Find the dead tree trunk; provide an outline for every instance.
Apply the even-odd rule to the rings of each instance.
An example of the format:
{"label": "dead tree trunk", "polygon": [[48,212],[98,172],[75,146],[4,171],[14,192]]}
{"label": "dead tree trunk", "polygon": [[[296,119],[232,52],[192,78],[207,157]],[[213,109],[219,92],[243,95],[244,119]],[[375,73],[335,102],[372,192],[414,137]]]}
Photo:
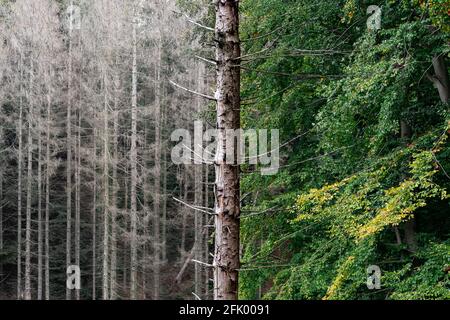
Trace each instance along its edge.
{"label": "dead tree trunk", "polygon": [[25,253],[25,285],[24,298],[27,300],[31,300],[31,225],[32,187],[32,177],[33,147],[33,140],[32,138],[33,130],[32,126],[33,122],[33,104],[32,100],[33,76],[33,63],[31,63],[30,70],[30,85],[28,97],[29,108],[28,113],[28,123],[27,162],[27,199],[26,208]]}
{"label": "dead tree trunk", "polygon": [[216,174],[215,187],[215,250],[214,263],[215,281],[214,296],[215,300],[235,300],[238,296],[238,269],[240,265],[239,243],[240,221],[240,169],[237,157],[237,148],[235,148],[233,159],[227,159],[226,131],[240,129],[240,67],[240,51],[238,1],[233,0],[216,0],[216,23],[215,30],[217,73],[217,88],[215,96],[217,103],[217,119],[218,141],[215,159],[215,170]]}
{"label": "dead tree trunk", "polygon": [[[66,188],[66,268],[71,264],[71,256],[72,244],[71,240],[72,234],[71,235],[72,223],[72,214],[71,210],[72,206],[72,143],[71,121],[72,113],[72,45],[72,31],[69,27],[69,35],[68,80],[68,90],[67,94],[68,98],[67,105],[66,134],[67,159],[66,172],[67,185]],[[71,290],[68,288],[66,288],[66,300],[71,300]]]}
{"label": "dead tree trunk", "polygon": [[[203,253],[204,246],[203,245],[203,213],[195,209],[194,214],[194,237],[196,245],[194,255],[195,260],[199,261],[203,261],[204,258]],[[194,165],[194,203],[197,207],[203,206],[203,166],[201,156],[196,153],[195,158],[200,162]],[[201,297],[203,293],[202,290],[204,282],[202,275],[203,267],[199,263],[195,263],[194,268],[194,285],[195,294]],[[204,75],[203,68],[203,64],[199,63],[197,66],[198,71],[197,76],[198,88],[198,92],[202,92],[204,90],[202,80],[201,80]],[[197,112],[200,113],[202,108],[202,99],[197,96]],[[199,146],[195,146],[194,150],[199,149]]]}
{"label": "dead tree trunk", "polygon": [[41,124],[41,114],[39,110],[38,115],[38,133],[37,131],[38,137],[38,174],[37,178],[38,188],[38,219],[37,217],[38,228],[38,276],[37,280],[38,284],[37,299],[42,300],[42,282],[43,276],[42,278],[43,272],[42,274],[43,268],[42,262],[43,254],[43,245],[42,241],[43,237],[42,232],[42,147]]}
{"label": "dead tree trunk", "polygon": [[109,275],[108,261],[109,255],[109,167],[108,163],[109,159],[109,141],[108,137],[109,133],[108,126],[108,93],[107,76],[105,73],[104,78],[104,103],[103,118],[104,122],[103,137],[103,255],[102,286],[103,300],[109,299],[108,285]]}
{"label": "dead tree trunk", "polygon": [[155,91],[156,96],[155,107],[155,155],[154,198],[154,219],[153,223],[154,231],[154,274],[154,292],[153,296],[154,300],[158,300],[160,292],[160,260],[161,256],[160,229],[160,204],[161,182],[161,130],[160,126],[161,118],[161,52],[162,39],[160,37],[157,48],[157,60],[155,74],[155,82],[156,86]]}
{"label": "dead tree trunk", "polygon": [[[0,252],[3,252],[3,246],[4,248],[3,239],[3,207],[4,203],[3,198],[3,173],[4,172],[0,171]],[[3,282],[3,279],[1,277],[3,277],[3,261],[0,262],[0,282]],[[3,290],[3,284],[0,284],[0,289]]]}
{"label": "dead tree trunk", "polygon": [[130,282],[131,280],[130,297],[133,300],[137,298],[137,196],[136,192],[137,186],[137,29],[137,19],[135,15],[133,19],[133,28],[132,32],[133,46],[132,79],[132,99],[131,122],[131,144],[130,153],[131,175],[130,195],[131,215],[130,221],[131,223],[131,239],[130,244],[131,248],[131,266],[130,264],[131,273]]}
{"label": "dead tree trunk", "polygon": [[111,252],[110,275],[110,299],[114,301],[117,297],[116,287],[117,277],[117,215],[118,205],[117,201],[118,197],[118,184],[117,180],[118,162],[118,129],[119,131],[118,122],[118,96],[119,78],[116,73],[114,81],[114,97],[113,138],[114,157],[113,166],[113,171],[112,178],[113,182],[112,191],[112,199],[111,222]]}
{"label": "dead tree trunk", "polygon": [[20,91],[19,106],[19,119],[18,138],[19,142],[18,149],[18,180],[17,213],[17,278],[17,299],[22,299],[22,187],[23,153],[23,83],[22,85],[23,77],[23,60],[21,55],[19,64],[20,74],[20,86],[19,93]]}
{"label": "dead tree trunk", "polygon": [[96,290],[96,277],[97,259],[96,255],[97,251],[97,213],[96,215],[97,207],[97,172],[96,174],[97,166],[97,150],[96,141],[97,137],[96,128],[93,128],[93,159],[92,163],[93,167],[93,192],[92,215],[92,299],[95,300],[97,295]]}
{"label": "dead tree trunk", "polygon": [[50,299],[50,278],[49,254],[50,250],[49,245],[49,230],[50,190],[50,133],[51,111],[51,98],[49,93],[47,99],[47,108],[46,131],[46,161],[45,194],[46,192],[45,201],[45,299],[48,300]]}

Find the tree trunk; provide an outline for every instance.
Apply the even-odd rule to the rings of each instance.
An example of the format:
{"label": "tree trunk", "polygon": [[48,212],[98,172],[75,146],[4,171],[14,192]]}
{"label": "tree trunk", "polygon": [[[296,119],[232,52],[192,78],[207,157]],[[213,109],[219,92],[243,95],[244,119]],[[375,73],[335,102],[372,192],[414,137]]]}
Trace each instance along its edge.
{"label": "tree trunk", "polygon": [[130,267],[131,271],[130,282],[131,280],[130,297],[133,300],[137,298],[137,196],[136,192],[137,184],[137,29],[137,23],[136,12],[133,21],[133,28],[132,32],[133,46],[132,80],[132,99],[131,122],[131,144],[130,153],[131,175],[130,195],[131,215],[131,244],[130,242],[131,250],[131,263]]}
{"label": "tree trunk", "polygon": [[240,220],[240,169],[237,157],[237,148],[235,148],[234,159],[226,159],[226,130],[230,129],[235,130],[240,128],[240,67],[240,48],[238,2],[233,0],[216,0],[216,16],[215,39],[217,43],[216,53],[217,69],[217,90],[215,96],[217,100],[217,116],[218,142],[215,163],[216,178],[215,183],[215,211],[216,215],[215,224],[215,251],[214,262],[215,282],[214,299],[219,300],[235,300],[238,296],[238,269],[240,265],[239,242]]}
{"label": "tree trunk", "polygon": [[[204,262],[209,263],[210,258],[209,245],[209,239],[210,235],[209,228],[209,222],[204,227],[204,241],[203,239],[204,247]],[[205,189],[204,196],[204,207],[209,208],[210,203],[209,202],[209,165],[205,165],[205,175],[203,180],[205,186],[204,191]],[[210,268],[205,268],[204,278],[205,290],[205,299],[208,300],[210,299],[210,292],[209,288],[210,284]]]}
{"label": "tree trunk", "polygon": [[22,85],[23,77],[23,59],[21,55],[19,68],[20,70],[20,83],[19,114],[19,127],[18,134],[19,138],[18,153],[18,179],[17,212],[17,217],[18,221],[17,226],[17,299],[22,299],[22,232],[22,192],[23,152],[23,83]]}
{"label": "tree trunk", "polygon": [[[404,234],[405,238],[405,243],[407,244],[408,250],[414,253],[417,249],[417,244],[415,228],[415,217],[413,214],[412,217],[408,220],[403,223]],[[402,120],[400,123],[401,129],[401,138],[405,144],[409,143],[412,136],[412,129],[406,121]]]}
{"label": "tree trunk", "polygon": [[108,127],[108,88],[106,79],[108,75],[104,74],[104,111],[103,118],[104,122],[103,141],[103,259],[102,282],[102,286],[103,300],[109,299],[108,285],[109,275],[108,263],[109,251],[109,168],[108,164],[109,154],[109,141],[108,136],[109,132]]}
{"label": "tree trunk", "polygon": [[435,74],[433,75],[428,74],[428,78],[433,82],[439,93],[440,100],[445,104],[447,104],[449,100],[450,96],[450,84],[449,77],[444,55],[440,55],[435,57],[432,62]]}
{"label": "tree trunk", "polygon": [[97,242],[96,236],[97,234],[97,213],[96,215],[97,207],[97,172],[96,174],[97,166],[96,162],[97,160],[97,150],[96,141],[97,137],[96,128],[93,128],[93,161],[92,166],[93,164],[93,193],[92,216],[92,299],[95,300],[97,295],[96,290],[96,269],[97,267],[96,262],[97,256],[96,258]]}
{"label": "tree trunk", "polygon": [[28,115],[28,132],[27,153],[28,151],[27,160],[27,192],[26,215],[25,257],[25,285],[24,298],[27,300],[31,300],[31,225],[32,187],[32,163],[33,159],[32,155],[33,149],[32,129],[33,117],[33,105],[32,101],[33,81],[33,63],[31,63],[30,70],[30,85],[28,97],[29,108]]}
{"label": "tree trunk", "polygon": [[48,300],[50,299],[50,277],[49,254],[50,250],[49,245],[49,224],[50,188],[50,132],[51,110],[51,99],[49,94],[47,98],[47,105],[46,138],[46,179],[45,184],[46,188],[45,193],[46,193],[45,208],[45,299]]}
{"label": "tree trunk", "polygon": [[161,116],[161,81],[160,77],[161,69],[161,51],[162,39],[159,37],[156,69],[156,77],[155,81],[156,85],[155,118],[155,161],[154,194],[154,220],[153,224],[154,230],[154,292],[153,296],[154,300],[158,300],[160,292],[160,263],[161,253],[160,246],[161,248],[160,239],[160,204],[161,182],[161,130],[160,126]]}
{"label": "tree trunk", "polygon": [[[128,270],[127,266],[129,261],[129,257],[127,254],[129,250],[126,242],[124,242],[123,245],[123,260],[122,265],[123,263],[122,278],[122,287],[124,291],[126,287],[127,289],[128,281]],[[128,181],[129,177],[128,172],[129,172],[127,168],[125,168],[124,179],[123,177],[124,183],[123,182],[124,192],[124,210],[127,211],[128,209],[128,201],[129,197],[128,188]],[[123,216],[123,226],[124,230],[128,230],[128,221],[127,216]]]}
{"label": "tree trunk", "polygon": [[117,197],[118,192],[117,173],[117,168],[119,159],[118,150],[118,111],[118,85],[119,78],[116,74],[114,82],[114,110],[113,139],[114,157],[112,178],[113,182],[112,199],[111,222],[111,254],[110,277],[110,299],[114,301],[117,297],[117,291],[116,287],[117,277],[117,212],[118,208]]}
{"label": "tree trunk", "polygon": [[[0,171],[0,252],[3,252],[4,247],[3,240],[3,207],[4,203],[3,196],[3,171]],[[0,261],[0,290],[4,291],[3,290],[3,261]]]}
{"label": "tree trunk", "polygon": [[38,137],[38,175],[37,179],[38,187],[38,217],[37,221],[38,225],[38,280],[37,278],[38,286],[37,299],[42,301],[42,296],[43,290],[42,292],[43,266],[42,262],[43,254],[43,245],[42,241],[43,237],[42,232],[42,147],[41,126],[40,121],[41,123],[41,115],[39,111],[38,118],[38,133],[37,131]]}
{"label": "tree trunk", "polygon": [[[71,257],[72,243],[71,245],[72,214],[71,210],[72,206],[72,158],[71,124],[72,102],[72,31],[69,27],[69,37],[68,78],[68,88],[67,115],[66,124],[67,154],[66,177],[67,181],[66,194],[66,267],[71,266]],[[71,300],[71,290],[68,288],[66,288],[66,300]],[[70,5],[74,4],[71,0]]]}
{"label": "tree trunk", "polygon": [[[186,234],[188,214],[183,205],[184,204],[180,204],[180,208],[182,215],[182,220],[181,241],[181,250],[183,254],[185,253],[187,249],[186,244]],[[180,176],[180,197],[182,193],[183,195],[182,200],[183,198],[184,203],[187,203],[189,186],[188,179],[187,167],[186,165],[182,168],[184,168],[183,172]]]}
{"label": "tree trunk", "polygon": [[[203,150],[197,144],[194,148],[196,155],[193,157],[197,158],[197,162],[194,166],[194,202],[195,206],[199,207],[203,206],[203,160],[200,156]],[[194,255],[195,260],[199,261],[203,261],[204,258],[203,253],[204,246],[203,245],[203,214],[196,209],[194,212],[194,237],[196,245]],[[202,275],[203,267],[199,264],[195,262],[194,269],[194,289],[196,294],[201,297],[203,293],[202,290],[204,282]],[[203,92],[204,88],[201,80],[204,75],[202,68],[203,64],[197,64],[198,71],[196,79],[198,83],[198,92]],[[202,108],[202,101],[199,96],[197,99],[197,112],[200,113]]]}
{"label": "tree trunk", "polygon": [[[167,150],[165,147],[162,152],[162,158],[163,166],[162,173],[163,184],[162,191],[163,189],[162,202],[162,211],[161,232],[162,260],[164,264],[167,263]],[[162,125],[163,131],[167,126],[167,109],[165,106],[162,111]],[[164,142],[165,138],[161,132],[161,137]]]}
{"label": "tree trunk", "polygon": [[[80,196],[81,188],[81,179],[80,175],[81,165],[81,110],[80,106],[77,111],[78,124],[77,127],[77,136],[75,150],[75,157],[76,161],[75,168],[75,226],[75,264],[80,267],[80,210],[81,200]],[[80,290],[75,288],[75,299],[80,301]]]}

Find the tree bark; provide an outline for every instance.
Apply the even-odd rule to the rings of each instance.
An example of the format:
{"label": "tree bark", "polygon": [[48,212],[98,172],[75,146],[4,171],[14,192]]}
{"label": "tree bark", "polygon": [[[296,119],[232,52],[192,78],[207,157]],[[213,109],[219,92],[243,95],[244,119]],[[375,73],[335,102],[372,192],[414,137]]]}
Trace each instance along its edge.
{"label": "tree bark", "polygon": [[108,259],[109,257],[109,167],[108,163],[109,155],[109,141],[108,137],[109,133],[108,126],[108,88],[106,71],[105,70],[104,79],[104,104],[103,119],[104,123],[103,138],[103,255],[102,286],[103,300],[109,299],[108,283],[109,277]]}
{"label": "tree bark", "polygon": [[117,214],[118,206],[117,199],[118,193],[117,172],[117,168],[119,159],[118,150],[118,130],[119,132],[118,123],[118,96],[119,78],[116,73],[114,83],[114,96],[113,139],[114,157],[112,178],[113,182],[112,199],[111,222],[111,253],[110,276],[110,299],[114,301],[117,297],[117,291],[116,287],[117,277]]}
{"label": "tree bark", "polygon": [[160,262],[161,254],[160,231],[160,211],[161,203],[160,205],[161,182],[161,130],[160,126],[161,118],[161,52],[162,40],[160,35],[157,47],[157,59],[155,77],[156,90],[155,91],[156,96],[155,107],[155,158],[154,197],[154,222],[153,220],[154,233],[154,292],[153,296],[154,300],[158,300],[160,293]]}
{"label": "tree bark", "polygon": [[[183,195],[182,198],[185,204],[186,202],[187,204],[188,196],[188,191],[189,187],[188,180],[187,166],[185,165],[182,170],[181,168],[179,169],[183,171],[183,173],[180,173],[180,196]],[[181,241],[181,250],[183,254],[185,253],[187,248],[186,245],[186,234],[188,215],[187,210],[186,213],[182,204],[180,204],[180,208],[182,215],[182,220]]]}
{"label": "tree bark", "polygon": [[[195,260],[199,261],[203,261],[204,257],[203,252],[204,247],[203,244],[203,214],[196,209],[194,212],[194,240],[196,244],[194,256]],[[203,160],[195,151],[196,155],[194,156],[200,163],[194,164],[194,204],[199,207],[203,206]],[[194,293],[201,297],[203,294],[203,287],[204,283],[202,275],[203,267],[199,264],[195,262],[194,269]],[[197,66],[198,71],[196,79],[198,86],[198,92],[203,92],[204,89],[202,81],[202,77],[204,76],[203,68],[203,64],[199,63]],[[197,97],[197,112],[200,113],[202,108],[202,101],[200,97]],[[198,146],[194,146],[194,150],[200,149],[199,152],[203,152]]]}
{"label": "tree bark", "polygon": [[[3,252],[4,247],[3,240],[3,207],[4,203],[3,196],[3,171],[0,171],[0,252]],[[0,290],[3,290],[3,261],[0,261],[0,282],[1,282],[0,286]]]}
{"label": "tree bark", "polygon": [[[76,188],[75,189],[75,264],[80,267],[80,240],[81,208],[81,129],[81,100],[77,112],[78,123],[77,128],[77,137],[75,149],[76,153],[75,184]],[[75,288],[75,299],[80,301],[80,290]],[[80,90],[81,88],[81,81],[80,83]],[[80,100],[81,98],[81,92],[80,94]]]}
{"label": "tree bark", "polygon": [[38,273],[37,283],[38,281],[37,298],[38,300],[42,300],[43,286],[42,288],[43,272],[43,246],[42,239],[43,241],[42,228],[42,148],[41,125],[41,115],[39,111],[38,118],[38,153],[38,174],[37,178],[38,188],[38,216],[37,220],[38,226]]}
{"label": "tree bark", "polygon": [[19,64],[20,74],[20,88],[19,92],[20,96],[19,101],[19,125],[18,134],[19,138],[18,153],[18,174],[17,217],[17,282],[17,299],[22,299],[22,232],[22,191],[23,151],[23,83],[22,85],[23,77],[23,59],[21,55]]}
{"label": "tree bark", "polygon": [[97,295],[96,290],[96,271],[97,266],[96,262],[97,258],[96,256],[97,246],[97,238],[96,240],[97,232],[97,171],[96,173],[97,167],[97,148],[96,143],[97,135],[96,128],[93,128],[93,159],[92,163],[93,167],[93,193],[92,216],[92,299],[96,300]]}
{"label": "tree bark", "polygon": [[449,77],[444,55],[440,55],[435,57],[432,62],[434,70],[434,75],[427,74],[429,79],[433,82],[438,91],[441,102],[445,104],[449,103],[450,93],[450,84]]}
{"label": "tree bark", "polygon": [[49,261],[50,255],[49,238],[49,234],[50,196],[50,133],[51,111],[51,98],[49,93],[47,99],[46,139],[46,174],[45,189],[46,196],[45,205],[45,299],[48,300],[50,299],[50,270]]}
{"label": "tree bark", "polygon": [[28,128],[27,157],[27,194],[26,213],[25,258],[25,287],[24,296],[25,300],[31,300],[31,225],[32,187],[32,180],[33,144],[33,140],[32,136],[33,132],[32,123],[33,125],[33,104],[32,100],[33,82],[33,64],[31,61],[30,72],[30,85],[28,97],[29,108],[28,113]]}
{"label": "tree bark", "polygon": [[[69,27],[69,36],[68,71],[68,89],[67,94],[68,98],[67,105],[66,133],[67,145],[67,154],[66,177],[67,181],[66,192],[66,267],[71,266],[71,255],[72,245],[71,241],[72,233],[71,235],[72,223],[72,214],[71,210],[72,206],[72,138],[71,126],[72,108],[72,62],[72,31]],[[71,300],[71,290],[68,288],[66,288],[66,300]],[[69,2],[72,6],[73,1]]]}
{"label": "tree bark", "polygon": [[132,32],[133,50],[132,75],[132,99],[131,122],[131,142],[130,155],[131,173],[130,194],[131,216],[131,244],[130,242],[131,250],[131,263],[130,267],[131,271],[130,282],[131,280],[130,293],[130,298],[134,301],[137,297],[137,196],[136,192],[137,184],[137,29],[137,23],[136,12],[133,21],[133,28]]}
{"label": "tree bark", "polygon": [[[415,228],[415,218],[414,213],[411,218],[403,223],[403,228],[404,232],[405,242],[409,251],[414,253],[417,249],[417,244]],[[412,136],[412,129],[408,123],[404,120],[401,120],[400,124],[401,128],[401,138],[405,144],[409,143]]]}
{"label": "tree bark", "polygon": [[215,281],[214,296],[215,300],[235,300],[238,296],[238,269],[240,265],[239,242],[240,225],[239,221],[240,215],[240,169],[235,148],[234,159],[226,159],[226,130],[235,130],[240,128],[240,67],[240,48],[238,2],[234,0],[216,0],[216,22],[215,31],[217,71],[217,90],[215,96],[217,103],[217,116],[218,142],[215,160],[215,170],[216,174],[215,187],[215,250],[214,263]]}
{"label": "tree bark", "polygon": [[[209,263],[210,258],[209,245],[210,231],[209,222],[206,223],[208,224],[204,226],[204,241],[203,239],[204,247],[204,257],[203,262]],[[209,202],[209,165],[205,165],[205,175],[203,180],[205,185],[204,200],[204,207],[209,208],[210,203]],[[208,300],[210,299],[210,268],[205,268],[204,278],[205,290],[205,299]]]}

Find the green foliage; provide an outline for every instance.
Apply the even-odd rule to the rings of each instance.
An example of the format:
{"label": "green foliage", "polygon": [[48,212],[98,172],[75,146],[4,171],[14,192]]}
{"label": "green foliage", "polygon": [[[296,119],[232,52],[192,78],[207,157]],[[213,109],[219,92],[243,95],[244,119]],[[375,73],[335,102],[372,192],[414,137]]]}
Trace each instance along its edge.
{"label": "green foliage", "polygon": [[[447,139],[449,113],[448,106],[441,103],[438,93],[426,76],[436,55],[448,55],[448,35],[442,8],[446,3],[438,1],[380,1],[376,3],[355,0],[341,1],[243,1],[243,27],[244,50],[253,57],[243,65],[243,127],[280,129],[282,141],[291,141],[281,149],[282,161],[279,175],[266,177],[253,173],[245,173],[241,185],[244,194],[250,194],[243,200],[242,237],[244,251],[240,288],[240,298],[249,299],[261,297],[267,299],[448,299],[450,287],[447,268],[450,262],[450,209],[448,191],[450,184],[450,152]],[[366,8],[373,3],[382,7],[382,30],[368,31],[366,27]],[[404,223],[415,217],[418,250],[412,253],[403,239]],[[379,265],[382,270],[382,289],[371,291],[366,286],[368,265]],[[400,138],[400,121],[412,127],[412,137]]]}

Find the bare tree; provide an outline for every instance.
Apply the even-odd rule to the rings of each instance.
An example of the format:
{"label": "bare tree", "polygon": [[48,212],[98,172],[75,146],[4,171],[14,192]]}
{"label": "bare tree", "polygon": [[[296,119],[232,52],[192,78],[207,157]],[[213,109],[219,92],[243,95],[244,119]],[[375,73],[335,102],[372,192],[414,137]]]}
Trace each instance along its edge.
{"label": "bare tree", "polygon": [[240,128],[240,70],[239,66],[240,50],[238,2],[233,0],[216,0],[216,15],[215,38],[218,44],[216,50],[217,72],[217,89],[215,95],[217,102],[217,118],[218,142],[215,160],[215,170],[216,174],[215,187],[215,211],[216,215],[215,224],[215,241],[214,266],[215,287],[214,298],[218,300],[230,300],[237,299],[238,279],[238,271],[240,263],[239,251],[240,185],[238,160],[235,147],[234,159],[227,159],[226,130],[230,129],[234,130]]}
{"label": "bare tree", "polygon": [[130,155],[131,177],[130,193],[131,213],[131,266],[130,264],[131,272],[130,282],[131,280],[130,299],[137,299],[137,195],[136,191],[137,185],[137,26],[136,7],[134,12],[132,32],[132,75],[131,118],[131,142]]}

